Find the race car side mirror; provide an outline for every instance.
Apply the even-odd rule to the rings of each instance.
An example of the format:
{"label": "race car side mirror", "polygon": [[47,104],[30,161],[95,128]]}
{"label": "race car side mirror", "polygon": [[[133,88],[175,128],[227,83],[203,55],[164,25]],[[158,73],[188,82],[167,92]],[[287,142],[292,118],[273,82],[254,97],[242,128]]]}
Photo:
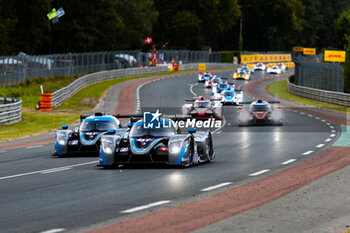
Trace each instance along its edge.
{"label": "race car side mirror", "polygon": [[130,123],[129,122],[127,126],[129,127],[127,128],[130,128],[132,127],[132,124]]}
{"label": "race car side mirror", "polygon": [[64,130],[68,129],[68,125],[62,125],[62,129]]}
{"label": "race car side mirror", "polygon": [[191,134],[196,133],[196,128],[189,128],[188,130],[188,134],[189,133]]}
{"label": "race car side mirror", "polygon": [[79,127],[75,127],[75,128],[74,132],[77,133],[79,132]]}

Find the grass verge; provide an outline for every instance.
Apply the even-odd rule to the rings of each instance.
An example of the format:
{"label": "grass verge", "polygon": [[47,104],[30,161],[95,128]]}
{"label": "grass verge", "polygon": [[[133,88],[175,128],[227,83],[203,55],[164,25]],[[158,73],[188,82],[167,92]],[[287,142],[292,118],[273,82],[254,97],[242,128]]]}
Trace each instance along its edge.
{"label": "grass verge", "polygon": [[313,100],[294,95],[289,92],[287,88],[287,80],[279,80],[281,81],[274,82],[267,86],[267,91],[272,95],[282,99],[286,99],[286,100],[305,105],[324,109],[334,111],[346,113],[348,109],[349,108],[339,105],[330,104]]}
{"label": "grass verge", "polygon": [[36,112],[28,112],[22,114],[22,118],[21,122],[15,124],[9,125],[4,125],[0,126],[0,141],[7,141],[15,139],[23,138],[28,136],[32,136],[37,134],[51,131],[51,130],[60,128],[62,124],[72,123],[79,118],[80,114],[76,113],[60,113],[54,112],[50,113]]}

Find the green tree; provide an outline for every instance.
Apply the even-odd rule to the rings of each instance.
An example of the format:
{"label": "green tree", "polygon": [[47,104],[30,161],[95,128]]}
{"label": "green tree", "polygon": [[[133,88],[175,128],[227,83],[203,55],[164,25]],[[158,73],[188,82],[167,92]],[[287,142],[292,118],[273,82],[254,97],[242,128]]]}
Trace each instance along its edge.
{"label": "green tree", "polygon": [[3,41],[8,44],[6,51],[10,51],[11,54],[15,54],[21,51],[32,54],[38,52],[43,52],[43,50],[47,44],[48,40],[48,33],[49,25],[46,16],[50,8],[52,0],[33,0],[29,1],[15,0],[8,1],[2,0],[0,1],[1,9],[1,18],[0,22],[2,29],[0,29],[3,32],[2,37],[4,37]]}
{"label": "green tree", "polygon": [[174,15],[172,20],[173,24],[169,26],[169,38],[171,38],[172,47],[173,46],[180,48],[189,49],[201,49],[203,45],[204,39],[202,35],[200,25],[200,21],[198,17],[194,14],[188,11],[181,11]]}
{"label": "green tree", "polygon": [[125,25],[121,38],[118,38],[123,45],[124,48],[131,49],[139,49],[143,47],[144,43],[144,38],[151,35],[153,23],[157,20],[158,14],[155,8],[153,0],[135,0],[131,1],[127,0],[117,0],[116,11],[121,16],[123,24]]}
{"label": "green tree", "polygon": [[80,1],[61,0],[60,2],[66,13],[63,17],[60,18],[58,23],[51,25],[52,31],[52,36],[53,44],[52,49],[56,52],[85,52],[107,50],[115,50],[124,48],[118,39],[122,38],[122,33],[125,26],[122,19],[116,12],[116,1],[112,0],[102,0],[96,1],[92,0]]}
{"label": "green tree", "polygon": [[[234,25],[236,25],[240,16],[240,8],[237,0],[194,0],[190,1],[184,0],[173,1],[171,2],[164,0],[155,0],[155,5],[159,15],[158,21],[154,25],[155,30],[153,31],[155,40],[163,43],[169,40],[169,48],[182,48],[193,49],[202,48],[204,44],[210,46],[215,49],[219,49],[225,46],[226,42],[232,45],[232,42],[226,40],[227,33],[231,33],[233,36]],[[186,40],[185,35],[180,33],[186,32],[191,30],[195,30],[189,37],[197,40],[186,44],[186,46],[180,44],[180,40]],[[194,20],[185,24],[184,20],[178,18],[184,16],[189,20]],[[182,30],[178,25],[174,25],[181,22]],[[195,33],[199,33],[196,35],[192,35]],[[187,47],[190,43],[191,47]]]}
{"label": "green tree", "polygon": [[346,52],[346,61],[344,65],[344,69],[345,75],[344,73],[345,78],[344,82],[345,92],[346,92],[350,93],[350,9],[348,9],[341,14],[336,23],[336,29],[340,39],[339,44],[340,48],[345,50]]}
{"label": "green tree", "polygon": [[296,35],[301,32],[303,28],[302,26],[304,11],[304,6],[300,0],[292,0],[288,1],[282,0],[259,0],[247,1],[241,0],[243,19],[243,29],[244,49],[247,50],[259,51],[280,50],[290,50],[292,46],[296,43]]}

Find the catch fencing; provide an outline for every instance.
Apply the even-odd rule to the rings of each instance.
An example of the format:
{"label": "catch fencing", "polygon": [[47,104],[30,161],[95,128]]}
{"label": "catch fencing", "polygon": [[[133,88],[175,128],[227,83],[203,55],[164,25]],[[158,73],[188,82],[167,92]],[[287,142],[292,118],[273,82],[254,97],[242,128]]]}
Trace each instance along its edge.
{"label": "catch fencing", "polygon": [[311,99],[318,101],[334,104],[350,107],[350,94],[330,91],[312,88],[306,87],[301,86],[293,84],[293,83],[295,76],[291,76],[288,80],[288,84],[287,85],[288,89],[292,94]]}
{"label": "catch fencing", "polygon": [[22,102],[20,99],[12,98],[0,97],[0,124],[10,124],[18,122],[21,120],[21,106]]}
{"label": "catch fencing", "polygon": [[102,52],[80,53],[55,54],[51,55],[29,55],[21,53],[16,56],[0,56],[0,86],[10,86],[18,84],[28,79],[33,79],[39,77],[47,77],[55,75],[61,75],[70,76],[80,74],[86,74],[99,71],[138,67],[143,66],[143,67],[150,66],[150,61],[154,60],[159,64],[167,64],[172,63],[173,59],[180,64],[204,62],[221,62],[221,52],[199,51],[177,50],[158,50],[154,53],[150,52],[143,52],[135,50],[129,50],[125,51],[108,51]]}
{"label": "catch fencing", "polygon": [[294,58],[295,66],[295,84],[300,86],[336,92],[344,92],[344,69],[337,63],[330,63],[320,62],[323,56],[300,56]]}

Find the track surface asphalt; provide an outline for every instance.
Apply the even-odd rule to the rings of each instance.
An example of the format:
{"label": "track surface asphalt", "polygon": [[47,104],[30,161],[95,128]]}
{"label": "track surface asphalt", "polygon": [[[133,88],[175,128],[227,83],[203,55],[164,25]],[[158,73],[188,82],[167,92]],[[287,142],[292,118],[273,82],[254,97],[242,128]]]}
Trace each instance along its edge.
{"label": "track surface asphalt", "polygon": [[[216,157],[212,162],[187,169],[171,168],[164,166],[129,166],[111,170],[96,168],[97,157],[78,157],[56,158],[51,156],[53,152],[53,144],[46,144],[10,149],[0,149],[0,198],[1,202],[0,229],[4,232],[41,232],[52,229],[76,232],[95,228],[141,216],[157,210],[175,206],[206,197],[278,172],[306,161],[323,151],[334,142],[338,135],[339,128],[330,122],[309,114],[303,114],[291,109],[284,109],[284,126],[237,127],[237,108],[230,106],[224,106],[224,114],[226,123],[224,128],[214,131],[214,142]],[[185,104],[185,97],[200,96],[210,97],[210,91],[196,82],[196,74],[186,74],[180,76],[151,82],[139,88],[135,95],[140,97],[139,105],[143,108],[177,108]],[[278,218],[278,207],[294,211],[302,211],[298,208],[285,206],[283,200],[279,199],[271,203],[225,220],[236,223],[214,224],[197,231],[216,232],[220,231],[237,232],[278,232],[283,232],[275,225],[289,225],[289,232],[294,229],[290,222],[297,224],[297,221]],[[109,97],[116,93],[120,93],[121,86],[112,88],[101,108],[115,110],[119,96],[115,94],[115,101]],[[313,189],[307,186],[281,199],[292,199],[301,194],[303,189]],[[255,73],[253,80],[266,78],[265,73]],[[219,71],[219,75],[231,77],[233,71]],[[316,229],[316,225],[308,222],[306,230]],[[237,81],[236,86],[246,85],[247,81]],[[245,101],[250,101],[252,97],[245,95]],[[316,206],[314,210],[306,209],[310,212],[319,211]],[[328,187],[324,183],[316,187]],[[275,214],[279,222],[273,221]],[[134,107],[138,106],[136,97]],[[349,204],[349,198],[343,202]],[[342,170],[336,173],[347,172]],[[233,225],[238,228],[229,228]],[[114,102],[113,106],[108,105]]]}

